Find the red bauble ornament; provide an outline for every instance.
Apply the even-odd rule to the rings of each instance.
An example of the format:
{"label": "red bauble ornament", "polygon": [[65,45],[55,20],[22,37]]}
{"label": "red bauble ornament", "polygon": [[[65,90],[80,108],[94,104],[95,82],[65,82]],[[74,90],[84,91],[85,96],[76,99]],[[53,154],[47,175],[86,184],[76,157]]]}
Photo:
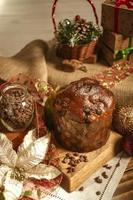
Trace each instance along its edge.
{"label": "red bauble ornament", "polygon": [[115,109],[113,117],[113,126],[116,130],[118,132],[123,135],[129,134],[133,134],[133,106],[129,105],[127,106],[120,106]]}
{"label": "red bauble ornament", "polygon": [[128,134],[124,136],[122,146],[124,150],[128,155],[133,156],[133,134]]}

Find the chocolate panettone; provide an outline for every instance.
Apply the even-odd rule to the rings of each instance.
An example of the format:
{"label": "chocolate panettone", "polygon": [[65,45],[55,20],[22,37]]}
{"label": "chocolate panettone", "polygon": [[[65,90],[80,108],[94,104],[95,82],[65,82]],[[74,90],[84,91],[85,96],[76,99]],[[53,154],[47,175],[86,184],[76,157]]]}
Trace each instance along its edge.
{"label": "chocolate panettone", "polygon": [[61,144],[66,148],[72,151],[83,152],[88,152],[99,148],[105,144],[109,136],[109,130],[112,120],[112,114],[115,104],[113,93],[109,90],[100,85],[97,81],[87,78],[82,79],[71,83],[63,89],[59,91],[55,98],[53,105],[53,110],[54,120],[56,132],[56,137]]}

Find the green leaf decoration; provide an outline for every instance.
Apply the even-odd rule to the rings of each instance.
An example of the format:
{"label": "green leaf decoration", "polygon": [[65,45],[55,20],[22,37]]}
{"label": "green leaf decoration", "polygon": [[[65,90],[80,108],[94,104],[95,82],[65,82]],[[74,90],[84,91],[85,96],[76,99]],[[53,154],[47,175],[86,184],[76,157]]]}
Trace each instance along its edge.
{"label": "green leaf decoration", "polygon": [[81,18],[82,19],[77,20],[75,19],[73,20],[65,19],[58,24],[58,29],[56,35],[57,39],[60,44],[68,45],[72,47],[76,45],[80,45],[89,43],[93,40],[97,40],[100,36],[102,33],[102,32],[99,26],[85,20]]}
{"label": "green leaf decoration", "polygon": [[46,124],[48,128],[50,131],[53,130],[54,126],[53,111],[53,106],[54,96],[53,98],[52,96],[48,98],[45,104],[45,118]]}
{"label": "green leaf decoration", "polygon": [[41,190],[39,189],[37,189],[37,195],[39,199],[41,196]]}
{"label": "green leaf decoration", "polygon": [[25,191],[23,196],[31,196],[32,195],[32,191],[30,190],[26,190],[28,191]]}
{"label": "green leaf decoration", "polygon": [[2,191],[0,194],[0,200],[5,200],[5,196],[4,198]]}

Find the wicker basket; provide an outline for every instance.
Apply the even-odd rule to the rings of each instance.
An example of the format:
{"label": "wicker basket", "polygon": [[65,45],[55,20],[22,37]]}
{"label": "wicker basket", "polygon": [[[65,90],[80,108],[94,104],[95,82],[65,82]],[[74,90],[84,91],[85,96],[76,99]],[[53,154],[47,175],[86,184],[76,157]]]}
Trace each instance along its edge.
{"label": "wicker basket", "polygon": [[[93,54],[94,54],[95,48],[98,40],[92,40],[91,42],[83,45],[77,45],[73,47],[67,46],[69,45],[58,44],[57,47],[56,52],[57,56],[58,56],[64,59],[75,59],[83,61],[84,60],[88,58]],[[58,32],[57,31],[57,28],[55,20],[55,13],[56,5],[58,1],[59,0],[54,0],[53,6],[52,9],[52,18],[54,29],[54,33]],[[87,0],[87,1],[91,6],[93,10],[96,22],[97,26],[98,24],[98,18],[95,7],[94,6],[94,5],[91,0]]]}
{"label": "wicker basket", "polygon": [[98,41],[95,40],[91,41],[91,42],[84,45],[77,45],[73,47],[71,47],[67,45],[63,45],[59,44],[57,47],[57,48],[56,52],[57,56],[61,57],[65,59],[76,59],[81,60],[81,61],[86,59],[92,55],[94,53],[95,47],[97,43],[97,42]]}

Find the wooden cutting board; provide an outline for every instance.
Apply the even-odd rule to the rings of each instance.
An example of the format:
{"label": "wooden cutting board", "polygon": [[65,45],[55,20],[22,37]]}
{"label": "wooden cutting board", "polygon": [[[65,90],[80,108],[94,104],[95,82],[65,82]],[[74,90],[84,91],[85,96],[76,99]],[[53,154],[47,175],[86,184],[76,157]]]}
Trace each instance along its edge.
{"label": "wooden cutting board", "polygon": [[[63,174],[63,180],[61,185],[66,191],[71,192],[78,188],[85,180],[101,167],[108,161],[112,158],[120,151],[121,145],[121,140],[122,136],[121,136],[115,132],[111,131],[110,132],[110,136],[106,144],[101,148],[97,150],[87,153],[81,153],[78,155],[83,155],[87,157],[88,161],[89,162],[82,162],[78,164],[75,168],[75,172],[69,173],[67,173],[69,165],[62,162],[66,154],[68,153],[73,156],[74,152],[72,152],[68,151],[61,146],[56,142],[55,143],[57,149],[59,153],[60,161],[60,167]],[[9,139],[12,140],[15,149],[20,143],[21,143],[24,136],[24,134],[16,133],[8,133],[6,134]]]}
{"label": "wooden cutting board", "polygon": [[59,146],[56,142],[56,146],[59,152],[60,158],[60,163],[61,171],[63,172],[64,176],[62,183],[62,186],[66,191],[71,192],[78,188],[84,181],[101,167],[108,161],[112,158],[120,151],[121,147],[121,139],[122,137],[118,134],[116,132],[110,131],[110,136],[106,144],[101,148],[97,150],[87,153],[80,153],[80,155],[84,155],[87,156],[88,160],[88,162],[83,162],[79,163],[75,169],[75,172],[69,173],[67,173],[69,165],[62,162],[66,154],[69,153],[70,153],[72,156],[74,152],[72,152],[65,150],[63,147]]}

